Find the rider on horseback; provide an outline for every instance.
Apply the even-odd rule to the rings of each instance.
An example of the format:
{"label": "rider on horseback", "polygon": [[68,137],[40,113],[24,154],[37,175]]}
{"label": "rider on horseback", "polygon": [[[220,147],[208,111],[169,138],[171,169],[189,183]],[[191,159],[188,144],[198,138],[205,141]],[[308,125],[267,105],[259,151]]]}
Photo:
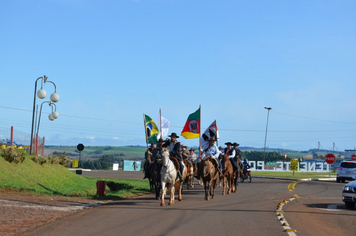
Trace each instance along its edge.
{"label": "rider on horseback", "polygon": [[224,144],[228,146],[223,150],[224,154],[228,154],[231,162],[235,171],[236,169],[237,171],[238,167],[236,161],[234,159],[236,155],[235,149],[233,147],[232,149],[232,144],[231,142],[228,142]]}
{"label": "rider on horseback", "polygon": [[163,145],[163,147],[169,147],[169,154],[177,158],[178,161],[180,166],[180,170],[178,172],[178,176],[181,182],[183,179],[183,171],[184,165],[183,167],[182,159],[180,154],[181,148],[180,142],[177,141],[177,138],[179,138],[176,133],[173,132],[171,135],[168,136],[172,139],[166,141]]}
{"label": "rider on horseback", "polygon": [[[157,147],[156,144],[151,144],[150,148],[145,152],[145,156],[144,173],[145,174],[143,178],[144,179],[149,178],[149,169],[152,164],[154,160],[154,155],[153,157],[152,153],[156,148]],[[151,164],[149,164],[149,159],[151,160]]]}
{"label": "rider on horseback", "polygon": [[[209,140],[209,146],[204,150],[207,156],[211,156],[212,158],[216,159],[219,165],[218,169],[220,176],[224,175],[222,173],[222,166],[221,162],[218,157],[219,157],[220,152],[219,152],[218,148],[215,144],[216,139],[213,137],[212,136]],[[200,148],[201,150],[201,147]]]}

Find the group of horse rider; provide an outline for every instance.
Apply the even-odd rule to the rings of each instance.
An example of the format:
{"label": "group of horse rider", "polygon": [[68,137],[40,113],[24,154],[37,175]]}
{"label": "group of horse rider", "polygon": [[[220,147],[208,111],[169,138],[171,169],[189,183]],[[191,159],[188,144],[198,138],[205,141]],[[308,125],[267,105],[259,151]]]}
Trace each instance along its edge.
{"label": "group of horse rider", "polygon": [[[222,147],[218,148],[215,143],[216,139],[213,137],[209,139],[209,146],[203,150],[200,146],[200,151],[201,155],[198,159],[193,149],[187,150],[187,146],[183,144],[183,145],[177,140],[179,137],[176,133],[172,132],[165,141],[161,137],[158,141],[158,144],[152,144],[150,148],[146,151],[145,156],[146,161],[145,166],[145,174],[144,179],[149,177],[149,173],[155,159],[161,159],[162,155],[161,151],[163,147],[169,148],[170,155],[175,156],[179,162],[180,170],[176,172],[178,172],[178,177],[182,182],[183,170],[183,159],[187,160],[192,167],[197,164],[199,169],[199,164],[202,159],[206,156],[210,156],[218,161],[218,170],[221,176],[223,170],[221,160],[220,162],[221,155],[228,154],[234,169],[238,169],[241,168],[240,162],[241,156],[241,151],[237,148],[239,144],[235,142],[234,143],[228,142],[224,144],[228,146],[223,150]],[[151,164],[148,166],[148,155],[151,159]],[[245,158],[244,163],[247,162]]]}

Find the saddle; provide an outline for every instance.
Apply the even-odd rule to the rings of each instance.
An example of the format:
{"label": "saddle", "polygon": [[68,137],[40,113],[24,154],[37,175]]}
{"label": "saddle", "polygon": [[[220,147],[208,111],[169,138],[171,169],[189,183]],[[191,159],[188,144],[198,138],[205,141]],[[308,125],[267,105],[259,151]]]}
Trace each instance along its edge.
{"label": "saddle", "polygon": [[179,162],[177,158],[173,156],[168,157],[170,158],[170,159],[173,163],[176,169],[176,170],[180,170],[180,166]]}
{"label": "saddle", "polygon": [[209,156],[210,157],[208,157],[205,159],[211,161],[215,168],[217,170],[219,166],[219,163],[216,159]]}

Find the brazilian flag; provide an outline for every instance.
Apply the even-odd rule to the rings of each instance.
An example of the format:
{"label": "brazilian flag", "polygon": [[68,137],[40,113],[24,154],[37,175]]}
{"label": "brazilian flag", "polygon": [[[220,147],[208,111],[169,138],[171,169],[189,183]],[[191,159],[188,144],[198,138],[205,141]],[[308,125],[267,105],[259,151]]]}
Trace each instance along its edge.
{"label": "brazilian flag", "polygon": [[152,119],[149,116],[145,115],[145,125],[147,138],[147,142],[151,144],[157,144],[157,138],[159,131],[156,125]]}

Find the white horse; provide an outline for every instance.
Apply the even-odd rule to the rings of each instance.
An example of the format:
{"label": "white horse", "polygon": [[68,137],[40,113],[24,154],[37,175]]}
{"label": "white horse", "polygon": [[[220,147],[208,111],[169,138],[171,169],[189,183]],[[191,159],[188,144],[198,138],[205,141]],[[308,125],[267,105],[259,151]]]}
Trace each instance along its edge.
{"label": "white horse", "polygon": [[169,149],[165,148],[162,148],[162,160],[161,179],[161,206],[165,206],[164,197],[166,194],[166,190],[170,190],[170,198],[169,205],[173,204],[174,202],[175,185],[175,181],[177,176],[177,171],[172,161],[170,160],[169,155]]}

